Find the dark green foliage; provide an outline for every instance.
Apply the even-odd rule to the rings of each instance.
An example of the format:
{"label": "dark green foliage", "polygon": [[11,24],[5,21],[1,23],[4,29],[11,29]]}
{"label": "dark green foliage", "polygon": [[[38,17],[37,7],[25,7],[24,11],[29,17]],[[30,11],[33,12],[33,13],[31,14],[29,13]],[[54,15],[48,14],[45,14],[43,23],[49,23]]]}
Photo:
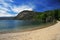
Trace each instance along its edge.
{"label": "dark green foliage", "polygon": [[28,11],[24,11],[20,13],[16,16],[16,19],[20,20],[18,19],[27,20],[38,21],[46,23],[47,22],[53,22],[55,20],[60,20],[60,10],[48,10],[50,11],[40,12]]}
{"label": "dark green foliage", "polygon": [[36,16],[35,17],[36,19],[41,21],[42,20],[44,22],[50,22],[56,20],[60,20],[60,10],[50,10],[48,11],[42,12],[38,12]]}
{"label": "dark green foliage", "polygon": [[58,17],[58,10],[55,10],[55,15],[54,16],[56,20],[60,19]]}
{"label": "dark green foliage", "polygon": [[60,10],[58,10],[58,20],[60,20]]}

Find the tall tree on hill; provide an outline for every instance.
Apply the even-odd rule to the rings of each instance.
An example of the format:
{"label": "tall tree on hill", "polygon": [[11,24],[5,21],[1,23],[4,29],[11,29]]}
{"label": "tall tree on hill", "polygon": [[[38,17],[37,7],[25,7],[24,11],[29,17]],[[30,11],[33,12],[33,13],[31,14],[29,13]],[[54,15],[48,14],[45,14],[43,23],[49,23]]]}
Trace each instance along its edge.
{"label": "tall tree on hill", "polygon": [[56,20],[60,19],[58,17],[58,10],[55,10],[55,12],[54,16]]}

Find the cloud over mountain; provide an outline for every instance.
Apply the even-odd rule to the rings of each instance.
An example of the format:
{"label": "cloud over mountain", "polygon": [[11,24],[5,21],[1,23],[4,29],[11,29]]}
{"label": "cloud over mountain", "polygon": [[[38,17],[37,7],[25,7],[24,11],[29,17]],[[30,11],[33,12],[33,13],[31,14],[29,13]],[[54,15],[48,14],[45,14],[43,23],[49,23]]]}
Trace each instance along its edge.
{"label": "cloud over mountain", "polygon": [[40,12],[43,11],[41,12],[48,10],[59,9],[60,7],[60,0],[0,0],[0,17],[6,16],[4,17],[9,16],[15,16],[20,12],[24,10],[31,10]]}
{"label": "cloud over mountain", "polygon": [[33,10],[33,6],[25,5],[26,4],[22,5],[24,4],[18,6],[13,4],[15,2],[12,0],[0,0],[0,17],[4,17],[11,16],[16,16],[17,14],[18,13],[24,10]]}

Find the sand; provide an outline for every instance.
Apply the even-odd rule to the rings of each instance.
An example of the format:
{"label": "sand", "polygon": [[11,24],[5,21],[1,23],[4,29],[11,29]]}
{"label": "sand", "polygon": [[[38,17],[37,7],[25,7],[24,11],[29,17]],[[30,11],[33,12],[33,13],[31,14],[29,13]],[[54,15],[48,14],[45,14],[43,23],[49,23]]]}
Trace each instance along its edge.
{"label": "sand", "polygon": [[56,24],[45,28],[34,30],[30,31],[20,32],[12,33],[0,34],[0,40],[60,40],[60,23],[59,20],[57,24],[56,22]]}

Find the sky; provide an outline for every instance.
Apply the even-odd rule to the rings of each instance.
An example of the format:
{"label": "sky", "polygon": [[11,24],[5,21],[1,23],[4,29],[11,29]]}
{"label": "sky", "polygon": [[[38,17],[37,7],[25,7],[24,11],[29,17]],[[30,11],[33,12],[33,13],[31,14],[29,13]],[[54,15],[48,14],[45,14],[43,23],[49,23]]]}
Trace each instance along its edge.
{"label": "sky", "polygon": [[24,10],[35,11],[39,12],[43,12],[49,10],[60,9],[60,0],[0,0],[0,17],[13,17],[17,15],[19,15],[17,14]]}

